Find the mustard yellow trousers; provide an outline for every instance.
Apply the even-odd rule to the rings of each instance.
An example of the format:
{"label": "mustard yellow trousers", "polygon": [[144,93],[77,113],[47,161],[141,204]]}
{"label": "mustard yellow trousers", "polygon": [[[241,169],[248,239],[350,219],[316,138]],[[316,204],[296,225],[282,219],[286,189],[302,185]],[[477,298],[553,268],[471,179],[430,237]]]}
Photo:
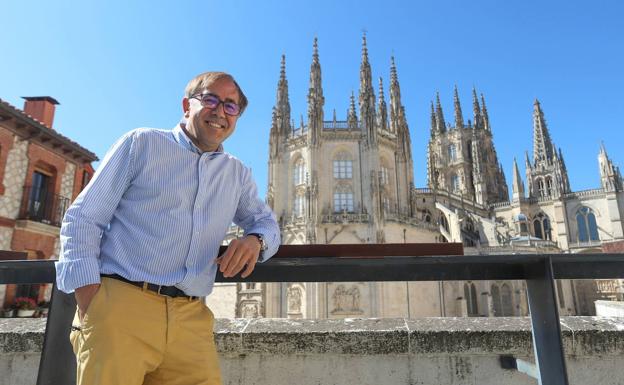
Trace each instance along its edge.
{"label": "mustard yellow trousers", "polygon": [[165,297],[118,280],[103,277],[102,282],[81,323],[76,312],[70,338],[77,361],[77,385],[154,385],[158,384],[177,385],[221,385],[220,369],[213,336],[214,316],[202,301]]}

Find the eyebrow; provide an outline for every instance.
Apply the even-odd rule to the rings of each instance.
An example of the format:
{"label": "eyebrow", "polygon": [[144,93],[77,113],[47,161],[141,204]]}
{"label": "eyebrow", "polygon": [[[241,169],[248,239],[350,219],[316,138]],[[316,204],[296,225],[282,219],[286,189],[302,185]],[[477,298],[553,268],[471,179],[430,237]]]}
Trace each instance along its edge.
{"label": "eyebrow", "polygon": [[[204,95],[209,94],[214,96],[220,99],[221,101],[221,99],[218,95],[213,92],[212,92],[209,90],[205,90],[205,92],[201,92],[200,95]],[[238,105],[241,102],[232,99],[230,98],[226,98],[222,100],[225,102],[232,102]]]}

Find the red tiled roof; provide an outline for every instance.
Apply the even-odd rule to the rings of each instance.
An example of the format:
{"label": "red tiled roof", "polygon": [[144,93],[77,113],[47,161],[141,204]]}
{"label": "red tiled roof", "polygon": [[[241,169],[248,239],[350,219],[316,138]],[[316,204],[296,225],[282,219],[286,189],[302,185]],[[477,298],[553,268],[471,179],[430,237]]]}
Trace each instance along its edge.
{"label": "red tiled roof", "polygon": [[35,118],[4,100],[0,99],[0,109],[9,113],[31,126],[41,130],[43,134],[45,134],[53,138],[71,148],[90,162],[97,161],[98,157],[94,153],[67,137],[47,126]]}

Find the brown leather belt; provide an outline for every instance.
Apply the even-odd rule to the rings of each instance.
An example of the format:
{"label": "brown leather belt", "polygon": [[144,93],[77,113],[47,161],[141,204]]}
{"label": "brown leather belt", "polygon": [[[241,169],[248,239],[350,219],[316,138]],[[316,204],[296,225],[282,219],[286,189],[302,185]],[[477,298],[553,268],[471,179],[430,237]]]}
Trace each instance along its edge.
{"label": "brown leather belt", "polygon": [[160,295],[175,298],[185,298],[193,300],[200,298],[196,296],[191,296],[187,295],[184,291],[174,286],[168,286],[158,285],[147,282],[141,282],[133,281],[129,280],[124,277],[117,274],[101,274],[101,277],[112,278],[138,287],[142,289],[144,288],[148,290],[152,291]]}

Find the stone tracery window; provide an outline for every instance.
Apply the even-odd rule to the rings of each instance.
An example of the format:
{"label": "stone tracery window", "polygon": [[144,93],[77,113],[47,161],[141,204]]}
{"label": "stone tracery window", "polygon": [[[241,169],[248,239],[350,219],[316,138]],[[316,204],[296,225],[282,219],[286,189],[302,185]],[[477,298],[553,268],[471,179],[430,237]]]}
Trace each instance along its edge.
{"label": "stone tracery window", "polygon": [[541,212],[533,219],[533,225],[534,233],[535,237],[545,240],[552,240],[551,231],[551,226],[550,221],[547,215]]}
{"label": "stone tracery window", "polygon": [[304,196],[299,194],[295,196],[294,205],[294,210],[293,210],[295,217],[303,217],[304,215]]}
{"label": "stone tracery window", "polygon": [[553,194],[553,186],[552,179],[551,177],[547,177],[546,180],[546,190],[547,196],[552,196]]}
{"label": "stone tracery window", "polygon": [[294,179],[294,184],[295,186],[300,185],[305,183],[305,163],[303,159],[304,158],[299,158],[295,163],[293,175]]}
{"label": "stone tracery window", "polygon": [[334,178],[339,179],[351,179],[353,173],[352,168],[353,170],[353,162],[349,153],[341,152],[334,158],[333,163],[333,172]]}
{"label": "stone tracery window", "polygon": [[545,190],[544,181],[542,178],[538,178],[537,180],[538,194],[539,197],[544,197],[546,193]]}
{"label": "stone tracery window", "polygon": [[468,316],[478,316],[478,306],[475,283],[470,282],[465,282],[464,285],[464,297],[466,301],[467,309]]}
{"label": "stone tracery window", "polygon": [[344,212],[342,211],[350,212],[354,212],[354,205],[353,192],[349,186],[340,186],[336,188],[333,196],[334,204],[334,212]]}
{"label": "stone tracery window", "polygon": [[576,218],[578,230],[578,242],[599,241],[600,239],[599,237],[597,224],[595,215],[592,209],[588,207],[581,207],[576,214]]}

